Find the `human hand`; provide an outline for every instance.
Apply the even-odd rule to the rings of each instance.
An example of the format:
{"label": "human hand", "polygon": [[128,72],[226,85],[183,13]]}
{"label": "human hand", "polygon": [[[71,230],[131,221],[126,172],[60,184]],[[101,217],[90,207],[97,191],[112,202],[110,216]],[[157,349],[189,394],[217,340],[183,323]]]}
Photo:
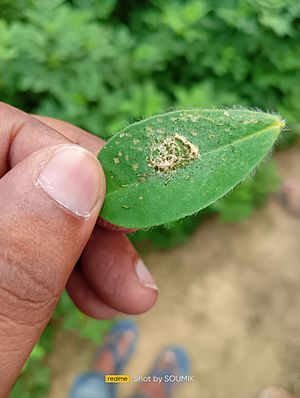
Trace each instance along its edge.
{"label": "human hand", "polygon": [[48,118],[34,117],[0,102],[0,293],[0,397],[6,397],[25,361],[44,329],[66,284],[70,295],[77,307],[87,314],[99,319],[111,318],[119,312],[134,314],[146,311],[154,304],[157,296],[157,288],[152,277],[123,233],[111,231],[98,217],[105,194],[105,177],[96,155],[105,142],[67,123]]}

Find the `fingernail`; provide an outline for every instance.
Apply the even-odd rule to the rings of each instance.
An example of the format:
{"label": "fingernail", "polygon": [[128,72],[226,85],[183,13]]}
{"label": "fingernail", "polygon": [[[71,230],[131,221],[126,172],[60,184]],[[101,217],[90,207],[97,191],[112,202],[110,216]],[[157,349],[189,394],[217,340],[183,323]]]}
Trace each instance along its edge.
{"label": "fingernail", "polygon": [[158,291],[159,289],[156,284],[152,276],[141,259],[138,259],[138,260],[135,267],[138,278],[141,284],[145,287],[156,290]]}
{"label": "fingernail", "polygon": [[86,150],[76,145],[65,145],[54,151],[50,158],[45,162],[38,178],[38,184],[43,188],[46,193],[62,206],[76,215],[82,217],[88,217],[94,208],[98,201],[103,201],[105,190],[105,181],[102,169],[96,157]]}

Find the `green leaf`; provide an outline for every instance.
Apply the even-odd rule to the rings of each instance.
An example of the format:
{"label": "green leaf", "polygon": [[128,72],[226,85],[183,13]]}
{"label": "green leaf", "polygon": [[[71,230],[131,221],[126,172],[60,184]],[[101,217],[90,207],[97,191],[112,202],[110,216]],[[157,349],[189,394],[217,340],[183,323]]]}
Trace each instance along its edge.
{"label": "green leaf", "polygon": [[230,195],[221,199],[211,206],[211,210],[219,213],[220,220],[224,222],[237,222],[242,221],[252,214],[255,209],[262,207],[267,198],[268,194],[278,192],[280,184],[280,179],[278,174],[277,165],[274,159],[270,159],[267,163],[263,163],[258,169],[255,175],[255,178],[251,177],[247,177],[243,183],[236,187],[230,194]]}
{"label": "green leaf", "polygon": [[278,137],[284,122],[276,115],[242,109],[224,110],[194,110],[176,111],[156,116],[131,125],[108,141],[99,154],[99,159],[107,177],[107,192],[101,216],[110,223],[129,228],[144,228],[169,222],[194,213],[211,204],[228,192],[259,164],[269,151]]}

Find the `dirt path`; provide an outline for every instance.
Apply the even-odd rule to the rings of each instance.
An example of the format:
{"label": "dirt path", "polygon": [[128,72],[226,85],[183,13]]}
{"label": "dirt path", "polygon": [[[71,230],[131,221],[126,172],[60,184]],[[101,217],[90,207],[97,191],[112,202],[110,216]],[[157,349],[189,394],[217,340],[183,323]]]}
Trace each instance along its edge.
{"label": "dirt path", "polygon": [[[300,392],[300,219],[294,218],[279,207],[275,200],[271,200],[266,207],[241,225],[222,225],[215,221],[209,221],[202,225],[186,245],[168,251],[151,253],[145,257],[145,261],[152,270],[161,289],[160,297],[156,306],[151,312],[137,318],[140,329],[140,338],[137,352],[127,371],[133,375],[143,375],[156,354],[165,345],[176,343],[186,348],[192,359],[192,373],[197,381],[184,386],[176,397],[230,398],[235,397],[254,398],[262,387],[272,384],[289,386]],[[51,359],[54,376],[53,388],[49,398],[65,398],[74,374],[85,368],[91,348],[80,343],[75,336],[59,336],[55,358]],[[292,176],[300,181],[300,147],[279,154],[282,176]],[[124,385],[122,397],[133,387]]]}

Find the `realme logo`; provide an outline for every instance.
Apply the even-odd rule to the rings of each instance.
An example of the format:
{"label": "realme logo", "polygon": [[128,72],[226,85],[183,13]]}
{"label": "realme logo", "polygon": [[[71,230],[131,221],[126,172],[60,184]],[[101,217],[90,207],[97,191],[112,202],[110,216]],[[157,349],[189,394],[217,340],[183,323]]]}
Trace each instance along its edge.
{"label": "realme logo", "polygon": [[130,376],[128,375],[106,375],[105,378],[105,382],[108,383],[129,383],[130,381]]}

